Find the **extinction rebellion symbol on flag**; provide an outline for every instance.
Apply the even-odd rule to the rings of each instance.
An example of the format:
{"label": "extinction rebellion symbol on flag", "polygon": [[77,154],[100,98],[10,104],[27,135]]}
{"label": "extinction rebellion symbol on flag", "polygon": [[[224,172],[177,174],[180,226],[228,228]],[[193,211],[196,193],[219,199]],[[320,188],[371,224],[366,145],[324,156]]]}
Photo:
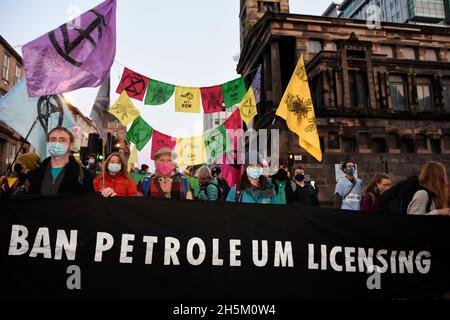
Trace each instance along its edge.
{"label": "extinction rebellion symbol on flag", "polygon": [[55,96],[46,96],[40,97],[37,103],[37,112],[39,121],[45,132],[48,132],[48,123],[50,118],[53,113],[59,113],[58,120],[56,127],[60,127],[62,125],[64,118],[64,114],[63,105],[61,100],[58,96],[54,95]]}

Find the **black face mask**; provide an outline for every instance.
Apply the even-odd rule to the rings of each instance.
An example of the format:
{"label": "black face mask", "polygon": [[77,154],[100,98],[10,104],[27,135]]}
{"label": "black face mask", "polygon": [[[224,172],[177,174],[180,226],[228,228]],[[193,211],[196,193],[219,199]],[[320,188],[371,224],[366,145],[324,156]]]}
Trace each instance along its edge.
{"label": "black face mask", "polygon": [[303,174],[299,174],[295,175],[295,180],[300,182],[304,180],[305,179],[305,175]]}

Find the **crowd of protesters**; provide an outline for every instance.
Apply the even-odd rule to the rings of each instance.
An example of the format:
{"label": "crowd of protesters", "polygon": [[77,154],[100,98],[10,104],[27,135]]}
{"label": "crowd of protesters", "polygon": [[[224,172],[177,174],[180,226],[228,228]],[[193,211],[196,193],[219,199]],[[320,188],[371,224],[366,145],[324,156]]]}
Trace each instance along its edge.
{"label": "crowd of protesters", "polygon": [[[305,168],[299,165],[292,173],[287,163],[281,163],[277,172],[269,176],[268,163],[255,151],[250,151],[245,154],[245,161],[242,166],[240,179],[236,185],[230,187],[224,178],[219,165],[203,165],[186,168],[183,173],[178,172],[174,150],[166,148],[159,149],[154,155],[155,174],[150,174],[148,165],[142,164],[140,171],[137,167],[129,170],[123,156],[118,153],[112,153],[101,164],[97,162],[95,155],[90,155],[85,166],[71,155],[74,141],[72,133],[65,128],[59,127],[50,131],[47,138],[49,157],[40,162],[38,155],[29,153],[19,155],[11,173],[1,179],[0,190],[2,197],[14,197],[22,195],[73,195],[94,192],[101,194],[104,198],[119,196],[141,196],[151,198],[209,201],[219,201],[268,204],[290,204],[306,206],[319,206],[318,193],[318,186],[305,172]],[[377,173],[365,188],[362,180],[356,177],[356,162],[347,161],[342,164],[341,169],[345,175],[337,181],[334,196],[334,207],[338,209],[374,213],[390,211],[412,215],[450,215],[450,191],[446,169],[442,163],[432,161],[423,165],[419,176],[414,176],[391,187],[391,179],[387,174]]]}

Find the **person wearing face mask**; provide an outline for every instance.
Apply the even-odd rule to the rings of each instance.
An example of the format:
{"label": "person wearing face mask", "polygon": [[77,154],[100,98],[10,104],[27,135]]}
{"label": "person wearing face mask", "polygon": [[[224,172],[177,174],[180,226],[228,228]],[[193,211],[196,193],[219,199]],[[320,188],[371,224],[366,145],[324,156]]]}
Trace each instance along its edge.
{"label": "person wearing face mask", "polygon": [[122,156],[117,153],[111,153],[105,161],[103,165],[103,172],[101,176],[97,176],[94,180],[94,189],[96,192],[100,192],[103,197],[128,196],[136,196],[137,192],[137,188],[135,183],[128,175],[126,163]]}
{"label": "person wearing face mask", "polygon": [[350,210],[359,211],[361,202],[363,189],[363,185],[362,181],[354,176],[355,172],[355,163],[352,161],[347,161],[342,164],[341,170],[345,173],[345,177],[339,179],[336,185],[335,192],[334,206],[339,209],[346,210]]}
{"label": "person wearing face mask", "polygon": [[73,148],[74,138],[71,132],[65,128],[61,127],[56,127],[49,132],[47,136],[47,145],[50,156],[43,161],[40,167],[33,170],[28,173],[28,179],[30,183],[29,190],[29,194],[48,195],[72,195],[93,192],[93,187],[92,178],[86,169],[79,165],[75,158],[70,155],[70,150]]}
{"label": "person wearing face mask", "polygon": [[143,195],[152,199],[159,199],[163,198],[168,199],[192,200],[192,193],[189,186],[189,183],[186,178],[175,170],[176,166],[174,162],[176,155],[170,148],[163,148],[154,153],[155,174],[149,177],[144,178],[141,185],[141,192]]}
{"label": "person wearing face mask", "polygon": [[278,199],[281,204],[285,204],[293,202],[293,191],[292,186],[290,182],[289,167],[287,162],[283,162],[280,164],[280,168],[277,173],[271,176],[271,180],[277,194]]}
{"label": "person wearing face mask", "polygon": [[265,204],[278,204],[280,203],[273,186],[268,179],[268,178],[263,175],[263,163],[258,153],[254,151],[249,151],[245,157],[245,170],[242,175],[239,182],[230,191],[225,201],[230,202],[256,203]]}
{"label": "person wearing face mask", "polygon": [[294,177],[295,188],[293,188],[293,192],[292,201],[295,204],[300,205],[315,206],[319,206],[319,202],[318,199],[317,194],[313,186],[312,186],[306,182],[306,178],[304,172],[297,172]]}
{"label": "person wearing face mask", "polygon": [[96,160],[96,158],[94,154],[90,154],[92,155],[89,155],[88,163],[86,167],[86,168],[90,174],[93,179],[101,172],[101,166]]}
{"label": "person wearing face mask", "polygon": [[386,174],[380,173],[376,173],[372,180],[366,188],[365,191],[365,195],[361,202],[361,211],[369,213],[376,213],[381,211],[381,195],[387,190],[391,187],[391,182],[390,177]]}

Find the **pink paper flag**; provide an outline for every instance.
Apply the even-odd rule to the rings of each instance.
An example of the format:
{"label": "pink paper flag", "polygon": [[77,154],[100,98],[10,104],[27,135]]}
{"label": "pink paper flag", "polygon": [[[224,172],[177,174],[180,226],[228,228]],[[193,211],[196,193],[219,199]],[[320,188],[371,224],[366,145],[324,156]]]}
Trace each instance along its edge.
{"label": "pink paper flag", "polygon": [[201,88],[201,93],[203,109],[205,114],[219,112],[223,110],[223,105],[222,86],[218,85],[216,86]]}
{"label": "pink paper flag", "polygon": [[176,138],[166,135],[155,130],[153,132],[152,140],[151,159],[154,160],[154,154],[161,149],[164,148],[174,149],[176,145]]}

